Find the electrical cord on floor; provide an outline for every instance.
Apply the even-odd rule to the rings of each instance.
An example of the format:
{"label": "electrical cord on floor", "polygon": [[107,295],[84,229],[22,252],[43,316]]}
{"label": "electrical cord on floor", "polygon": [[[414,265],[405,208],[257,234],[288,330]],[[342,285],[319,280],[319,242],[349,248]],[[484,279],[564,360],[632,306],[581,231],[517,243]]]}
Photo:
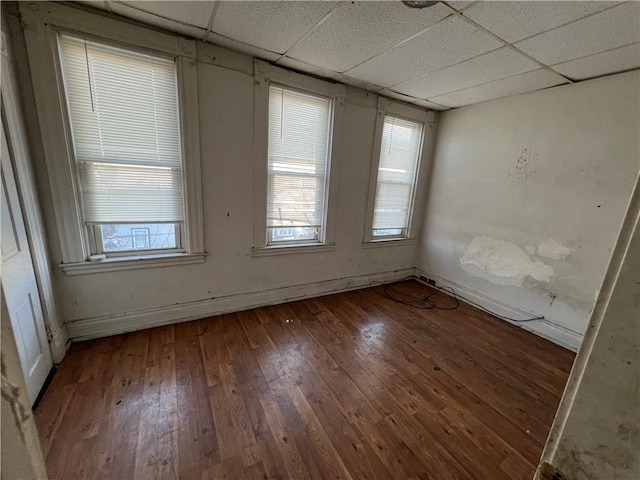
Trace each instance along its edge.
{"label": "electrical cord on floor", "polygon": [[[390,299],[395,302],[418,309],[456,310],[460,305],[460,299],[484,312],[506,321],[519,323],[542,320],[546,317],[543,316],[521,319],[516,319],[498,314],[467,298],[457,294],[452,287],[444,286],[429,286],[436,290],[428,295],[418,296],[403,292],[395,288],[390,284],[385,284],[381,282],[371,282],[369,287],[382,287],[382,295]],[[455,305],[443,305],[438,303],[433,297],[443,292],[448,293],[455,301]],[[422,280],[414,276],[409,276],[398,281],[415,280],[422,282]]]}

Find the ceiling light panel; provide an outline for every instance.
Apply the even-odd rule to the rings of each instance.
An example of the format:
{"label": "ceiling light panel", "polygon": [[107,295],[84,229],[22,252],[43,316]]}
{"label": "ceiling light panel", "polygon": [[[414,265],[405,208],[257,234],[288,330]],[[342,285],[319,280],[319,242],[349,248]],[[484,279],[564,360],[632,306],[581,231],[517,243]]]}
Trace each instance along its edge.
{"label": "ceiling light panel", "polygon": [[578,19],[603,9],[611,7],[620,2],[600,1],[491,1],[487,2],[478,2],[464,12],[464,15],[481,25],[508,42],[512,43]]}
{"label": "ceiling light panel", "polygon": [[566,83],[566,79],[557,74],[546,69],[540,69],[503,79],[451,93],[429,98],[430,101],[452,107],[457,107],[491,100],[512,95],[530,92]]}
{"label": "ceiling light panel", "polygon": [[518,48],[547,65],[551,65],[627,45],[640,41],[640,2],[629,2],[540,35],[530,38],[514,45]]}
{"label": "ceiling light panel", "polygon": [[539,68],[537,64],[509,48],[505,47],[433,73],[427,76],[401,83],[392,88],[397,91],[420,98],[427,98],[489,82]]}
{"label": "ceiling light panel", "polygon": [[338,72],[343,72],[412,36],[428,28],[449,15],[451,11],[442,4],[423,9],[410,9],[398,1],[367,1],[365,2],[343,2],[330,17],[288,52],[288,56]]}
{"label": "ceiling light panel", "polygon": [[438,23],[423,33],[400,45],[393,48],[347,72],[348,75],[364,79],[368,81],[388,87],[429,73],[500,47],[503,44],[488,35],[476,29],[463,20],[452,16]]}
{"label": "ceiling light panel", "polygon": [[163,17],[203,28],[207,28],[213,7],[213,2],[203,1],[148,1],[134,1],[112,2],[113,3],[121,3]]}
{"label": "ceiling light panel", "polygon": [[225,36],[278,53],[284,53],[306,34],[333,9],[337,2],[329,1],[221,1],[213,25],[213,31]]}
{"label": "ceiling light panel", "polygon": [[633,69],[640,68],[640,43],[634,44],[593,55],[573,60],[556,65],[551,68],[565,76],[574,80],[582,80],[604,75]]}

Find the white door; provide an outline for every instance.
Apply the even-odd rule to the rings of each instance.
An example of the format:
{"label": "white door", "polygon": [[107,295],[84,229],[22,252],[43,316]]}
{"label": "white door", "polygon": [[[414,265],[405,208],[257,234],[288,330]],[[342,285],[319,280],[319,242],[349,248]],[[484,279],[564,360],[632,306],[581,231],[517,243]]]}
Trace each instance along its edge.
{"label": "white door", "polygon": [[1,137],[1,179],[2,195],[0,199],[1,206],[0,243],[2,256],[1,273],[2,289],[8,309],[27,389],[29,400],[33,404],[45,381],[53,365],[33,266],[20,204],[8,146],[4,128],[0,121]]}

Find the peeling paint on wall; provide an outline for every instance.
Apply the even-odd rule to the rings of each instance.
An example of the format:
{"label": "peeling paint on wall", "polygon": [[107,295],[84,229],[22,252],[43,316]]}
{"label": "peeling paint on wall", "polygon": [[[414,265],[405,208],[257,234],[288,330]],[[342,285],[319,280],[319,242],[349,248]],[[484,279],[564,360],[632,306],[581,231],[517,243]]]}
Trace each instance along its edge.
{"label": "peeling paint on wall", "polygon": [[486,236],[480,236],[474,238],[460,259],[460,265],[470,275],[483,278],[495,284],[501,285],[522,286],[524,279],[528,276],[540,282],[549,282],[554,273],[553,268],[540,261],[533,261],[522,248],[514,244]]}
{"label": "peeling paint on wall", "polygon": [[565,258],[571,254],[571,249],[561,244],[553,239],[548,239],[550,240],[543,241],[538,248],[538,255],[556,260],[560,260]]}

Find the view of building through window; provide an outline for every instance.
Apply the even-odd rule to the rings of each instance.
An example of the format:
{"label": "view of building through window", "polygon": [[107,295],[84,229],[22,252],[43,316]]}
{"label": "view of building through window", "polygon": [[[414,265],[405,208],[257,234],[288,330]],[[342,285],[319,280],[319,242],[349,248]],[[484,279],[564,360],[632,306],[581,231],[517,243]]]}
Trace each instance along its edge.
{"label": "view of building through window", "polygon": [[102,241],[102,247],[104,252],[116,252],[136,250],[163,249],[169,249],[176,248],[176,231],[175,224],[106,224],[100,226]]}
{"label": "view of building through window", "polygon": [[418,164],[422,134],[422,124],[386,115],[382,135],[372,230],[372,237],[406,237],[407,233]]}
{"label": "view of building through window", "polygon": [[326,197],[330,117],[331,102],[329,98],[312,95],[271,85],[269,95],[268,193],[267,204],[267,223],[268,243],[321,241],[326,203]]}

